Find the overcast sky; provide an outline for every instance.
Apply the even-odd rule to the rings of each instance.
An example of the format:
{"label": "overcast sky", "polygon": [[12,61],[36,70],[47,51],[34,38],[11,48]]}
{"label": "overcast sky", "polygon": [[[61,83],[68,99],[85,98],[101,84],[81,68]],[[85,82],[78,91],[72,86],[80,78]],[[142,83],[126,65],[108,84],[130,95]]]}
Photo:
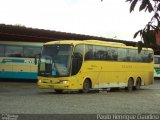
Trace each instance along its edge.
{"label": "overcast sky", "polygon": [[130,14],[129,11],[130,4],[125,2],[127,0],[103,0],[103,2],[100,0],[0,0],[0,24],[10,24],[14,25],[19,24],[28,27],[43,29],[59,31],[65,32],[82,34],[98,36],[110,38],[114,38],[123,40],[136,41],[140,40],[140,38],[134,39],[133,38],[134,33],[145,26],[150,19],[152,15],[147,13],[142,12],[138,13],[138,7],[134,12]]}

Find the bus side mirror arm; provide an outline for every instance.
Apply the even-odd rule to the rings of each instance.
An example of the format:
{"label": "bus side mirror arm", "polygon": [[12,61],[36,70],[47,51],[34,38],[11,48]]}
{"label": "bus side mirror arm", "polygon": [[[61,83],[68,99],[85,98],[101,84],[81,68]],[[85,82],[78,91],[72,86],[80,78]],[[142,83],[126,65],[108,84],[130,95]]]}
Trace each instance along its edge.
{"label": "bus side mirror arm", "polygon": [[40,55],[39,54],[35,56],[35,61],[34,62],[36,66],[38,63],[39,58],[40,60]]}

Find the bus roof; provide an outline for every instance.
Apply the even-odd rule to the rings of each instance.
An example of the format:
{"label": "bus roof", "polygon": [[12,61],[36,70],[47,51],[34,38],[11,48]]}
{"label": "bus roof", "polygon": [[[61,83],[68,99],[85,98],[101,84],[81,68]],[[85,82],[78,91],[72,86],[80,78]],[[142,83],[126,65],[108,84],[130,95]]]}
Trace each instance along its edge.
{"label": "bus roof", "polygon": [[[74,45],[79,44],[92,44],[97,45],[108,46],[119,47],[126,48],[135,49],[139,49],[136,47],[130,46],[126,46],[125,44],[117,42],[110,42],[98,40],[62,40],[58,41],[53,41],[45,43],[44,45],[60,44],[70,44]],[[150,48],[141,48],[144,50],[149,50],[154,51]]]}
{"label": "bus roof", "polygon": [[89,43],[100,44],[113,45],[127,46],[123,43],[115,42],[109,42],[97,40],[84,40]]}
{"label": "bus roof", "polygon": [[45,43],[45,45],[54,44],[78,44],[82,43],[87,44],[103,45],[105,44],[106,45],[116,45],[120,46],[118,45],[123,46],[127,46],[125,44],[116,42],[109,42],[98,40],[62,40],[58,41],[53,41]]}
{"label": "bus roof", "polygon": [[0,44],[7,45],[24,45],[25,46],[26,45],[37,46],[41,46],[45,43],[35,42],[23,42],[17,41],[19,42],[9,41],[0,41]]}

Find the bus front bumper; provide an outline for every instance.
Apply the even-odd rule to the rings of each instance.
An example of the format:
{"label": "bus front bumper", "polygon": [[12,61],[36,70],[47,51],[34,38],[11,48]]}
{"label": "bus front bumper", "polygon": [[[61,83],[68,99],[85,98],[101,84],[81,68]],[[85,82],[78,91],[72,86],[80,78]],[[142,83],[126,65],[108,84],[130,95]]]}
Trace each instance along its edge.
{"label": "bus front bumper", "polygon": [[58,84],[50,84],[46,83],[48,84],[44,83],[40,83],[40,85],[38,82],[38,88],[45,89],[55,89],[59,90],[57,89],[62,90],[66,90],[70,89],[68,85]]}
{"label": "bus front bumper", "polygon": [[53,89],[62,90],[66,90],[73,89],[73,87],[72,89],[68,83],[44,83],[40,81],[38,81],[38,88],[45,89]]}

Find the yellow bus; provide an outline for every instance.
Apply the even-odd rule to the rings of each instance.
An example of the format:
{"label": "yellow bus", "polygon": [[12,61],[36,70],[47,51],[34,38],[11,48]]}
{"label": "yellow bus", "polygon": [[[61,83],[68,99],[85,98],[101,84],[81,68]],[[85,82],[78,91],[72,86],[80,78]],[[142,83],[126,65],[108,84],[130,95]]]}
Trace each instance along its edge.
{"label": "yellow bus", "polygon": [[154,76],[155,78],[159,78],[160,76],[160,55],[154,55]]}
{"label": "yellow bus", "polygon": [[26,42],[22,42],[0,41],[0,78],[9,78],[20,79],[37,79],[37,68],[38,68],[34,61],[36,55],[40,54],[41,50],[43,44],[41,43]]}
{"label": "yellow bus", "polygon": [[96,40],[72,41],[68,41],[62,40],[64,41],[57,41],[45,43],[43,47],[42,53],[40,57],[38,69],[38,87],[41,88],[53,89],[57,92],[61,92],[64,90],[79,90],[82,92],[87,93],[90,89],[109,88],[118,87],[122,87],[127,88],[130,92],[134,88],[139,89],[141,85],[148,85],[153,83],[153,70],[154,66],[153,57],[153,50],[149,48],[144,48],[139,55],[138,52],[137,47],[127,46],[125,44],[112,42],[108,42]]}

